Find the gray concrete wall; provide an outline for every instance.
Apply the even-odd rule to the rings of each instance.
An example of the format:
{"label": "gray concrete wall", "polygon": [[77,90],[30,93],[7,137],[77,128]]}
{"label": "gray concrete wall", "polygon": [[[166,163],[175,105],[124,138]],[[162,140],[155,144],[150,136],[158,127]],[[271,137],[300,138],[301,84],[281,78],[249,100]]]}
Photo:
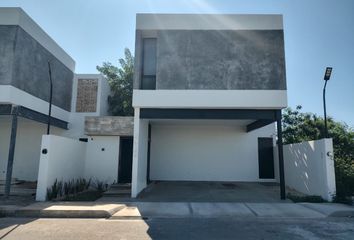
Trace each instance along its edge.
{"label": "gray concrete wall", "polygon": [[71,105],[73,72],[69,69],[46,49],[34,39],[19,26],[0,26],[0,31],[3,35],[0,39],[0,46],[3,42],[5,47],[0,47],[0,51],[3,51],[6,59],[9,59],[5,62],[12,62],[12,66],[6,65],[0,62],[0,85],[9,84],[43,100],[49,101],[49,86],[48,61],[51,61],[53,85],[53,104],[70,112]]}
{"label": "gray concrete wall", "polygon": [[12,72],[14,57],[14,51],[17,28],[14,26],[0,26],[0,80],[0,85],[7,85],[11,83],[12,76]]}
{"label": "gray concrete wall", "polygon": [[91,136],[133,136],[134,122],[134,117],[129,117],[109,116],[103,117],[85,117],[85,134]]}
{"label": "gray concrete wall", "polygon": [[[286,89],[285,63],[284,48],[284,39],[282,30],[169,30],[147,31],[137,30],[137,36],[152,35],[148,32],[154,32],[157,39],[157,58],[156,89],[249,89],[282,90]],[[136,51],[137,65],[137,69],[140,65],[141,51]],[[140,76],[135,76],[135,88],[139,87]],[[137,39],[137,46],[142,42]],[[135,74],[141,70],[136,69]],[[140,49],[139,45],[136,49]]]}

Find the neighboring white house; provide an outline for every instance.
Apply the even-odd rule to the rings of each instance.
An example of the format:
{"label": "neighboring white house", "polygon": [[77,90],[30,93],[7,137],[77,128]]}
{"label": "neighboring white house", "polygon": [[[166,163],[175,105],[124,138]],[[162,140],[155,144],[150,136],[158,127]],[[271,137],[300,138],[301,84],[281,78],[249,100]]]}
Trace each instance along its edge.
{"label": "neighboring white house", "polygon": [[[1,57],[0,64],[0,180],[11,179],[30,181],[37,181],[41,154],[41,147],[42,135],[46,134],[48,117],[50,84],[48,61],[51,67],[53,86],[53,98],[51,125],[51,134],[77,139],[84,138],[91,147],[89,155],[94,156],[94,148],[107,146],[105,142],[94,141],[85,134],[85,117],[107,116],[108,112],[107,98],[110,92],[107,80],[101,74],[75,74],[75,61],[52,39],[20,8],[0,8],[0,53]],[[114,176],[108,176],[111,182],[116,181],[118,169],[116,168]],[[90,167],[95,168],[93,164],[86,164],[88,174],[92,175]],[[111,159],[118,159],[118,154]],[[110,170],[113,166],[106,166]]]}

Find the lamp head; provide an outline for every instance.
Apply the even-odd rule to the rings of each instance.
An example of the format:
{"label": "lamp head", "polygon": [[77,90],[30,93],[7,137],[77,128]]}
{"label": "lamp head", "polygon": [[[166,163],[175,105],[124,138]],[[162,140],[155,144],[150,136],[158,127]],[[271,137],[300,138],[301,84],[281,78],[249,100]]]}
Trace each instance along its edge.
{"label": "lamp head", "polygon": [[325,81],[330,80],[331,75],[332,71],[332,67],[327,67],[325,72],[324,79]]}

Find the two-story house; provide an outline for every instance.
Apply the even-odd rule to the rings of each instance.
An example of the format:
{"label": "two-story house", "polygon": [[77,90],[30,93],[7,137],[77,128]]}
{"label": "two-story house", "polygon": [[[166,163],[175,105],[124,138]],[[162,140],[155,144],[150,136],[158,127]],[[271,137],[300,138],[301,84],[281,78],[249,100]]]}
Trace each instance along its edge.
{"label": "two-story house", "polygon": [[[151,181],[241,181],[245,182],[280,181],[281,199],[285,199],[285,191],[281,129],[281,110],[287,106],[283,23],[281,15],[225,15],[203,14],[138,14],[136,20],[135,64],[133,106],[135,110],[134,123],[134,138],[132,184],[132,197],[136,197]],[[279,146],[278,152],[272,153],[277,137]],[[274,162],[274,154],[278,155],[279,162]]]}

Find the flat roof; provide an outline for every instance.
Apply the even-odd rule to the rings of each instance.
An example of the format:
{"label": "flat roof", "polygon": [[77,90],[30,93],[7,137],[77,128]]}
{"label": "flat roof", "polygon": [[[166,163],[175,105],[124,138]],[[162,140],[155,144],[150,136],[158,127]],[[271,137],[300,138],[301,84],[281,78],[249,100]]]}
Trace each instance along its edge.
{"label": "flat roof", "polygon": [[136,15],[136,29],[141,30],[279,30],[283,29],[283,16],[280,14],[150,14],[140,13]]}
{"label": "flat roof", "polygon": [[71,57],[71,56],[64,51],[44,30],[19,7],[2,7],[0,10],[0,25],[18,25],[38,42],[51,53],[60,61],[72,71],[74,72],[75,68],[75,61]]}

